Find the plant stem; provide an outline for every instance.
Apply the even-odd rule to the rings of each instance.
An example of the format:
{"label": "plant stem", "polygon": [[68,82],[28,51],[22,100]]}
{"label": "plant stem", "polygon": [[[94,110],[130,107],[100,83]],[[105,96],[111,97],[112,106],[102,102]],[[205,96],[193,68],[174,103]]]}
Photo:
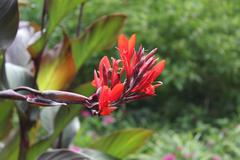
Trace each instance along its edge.
{"label": "plant stem", "polygon": [[77,26],[76,31],[76,36],[79,37],[80,35],[81,28],[81,24],[83,13],[83,8],[85,3],[81,3],[80,7],[79,8],[79,13]]}
{"label": "plant stem", "polygon": [[[17,159],[22,160],[26,160],[26,155],[29,148],[29,138],[28,133],[29,127],[27,118],[23,115],[21,114],[23,113],[18,113],[19,117],[20,129],[20,143],[19,158]],[[19,110],[18,112],[20,112]]]}

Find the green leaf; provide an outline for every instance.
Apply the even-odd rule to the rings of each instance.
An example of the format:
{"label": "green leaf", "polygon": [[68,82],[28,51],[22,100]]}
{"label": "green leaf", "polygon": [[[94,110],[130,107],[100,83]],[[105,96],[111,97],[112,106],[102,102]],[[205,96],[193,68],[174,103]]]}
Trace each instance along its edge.
{"label": "green leaf", "polygon": [[82,84],[73,89],[74,92],[76,93],[83,94],[83,92],[85,96],[89,96],[93,94],[95,92],[96,88],[93,87],[91,83],[92,82],[88,82],[83,84]]}
{"label": "green leaf", "polygon": [[92,143],[89,147],[103,152],[113,156],[121,159],[126,157],[131,154],[135,152],[141,147],[145,144],[146,140],[151,136],[152,136],[153,132],[150,130],[138,128],[139,129],[134,129],[122,130],[111,134],[107,136],[101,138]]}
{"label": "green leaf", "polygon": [[46,8],[48,16],[48,24],[46,30],[46,31],[40,39],[35,43],[31,46],[29,47],[29,51],[30,51],[32,56],[35,57],[39,54],[40,54],[44,47],[49,37],[54,31],[56,27],[64,17],[70,13],[80,4],[86,1],[87,0],[71,0],[71,2],[68,1],[70,0],[48,0],[44,3],[48,3],[45,5],[49,7],[47,8]]}
{"label": "green leaf", "polygon": [[19,152],[20,135],[18,130],[13,130],[8,136],[4,142],[3,140],[4,146],[4,148],[0,150],[1,159],[6,160],[17,160],[17,159]]}
{"label": "green leaf", "polygon": [[5,137],[6,137],[12,127],[11,124],[12,115],[13,111],[13,107],[14,105],[12,101],[5,100],[0,102],[0,140],[1,140]]}
{"label": "green leaf", "polygon": [[81,37],[76,39],[72,40],[71,44],[72,44],[73,55],[77,69],[79,69],[87,59],[95,53],[108,47],[112,45],[116,39],[122,28],[126,19],[126,16],[122,14],[115,14],[106,16],[100,18],[87,28],[86,30]]}
{"label": "green leaf", "polygon": [[87,0],[71,0],[71,2],[68,1],[70,0],[50,0],[49,2],[48,17],[49,17],[47,29],[47,35],[49,35],[54,31],[56,27],[65,16],[73,11],[77,6],[86,1]]}
{"label": "green leaf", "polygon": [[5,49],[11,44],[15,37],[17,31],[19,19],[18,4],[17,0],[1,0],[0,7],[1,14],[0,15],[0,49]]}
{"label": "green leaf", "polygon": [[62,159],[67,160],[92,160],[91,158],[84,154],[78,154],[73,152],[66,149],[58,149],[56,150],[50,151],[42,154],[37,160],[64,160]]}

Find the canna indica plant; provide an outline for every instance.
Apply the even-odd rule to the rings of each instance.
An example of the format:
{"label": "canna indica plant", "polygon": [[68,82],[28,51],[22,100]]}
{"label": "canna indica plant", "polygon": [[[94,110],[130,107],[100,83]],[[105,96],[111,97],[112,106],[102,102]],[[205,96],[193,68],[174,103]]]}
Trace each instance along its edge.
{"label": "canna indica plant", "polygon": [[[94,79],[91,84],[98,89],[89,97],[71,92],[52,90],[43,91],[41,92],[32,88],[23,86],[12,89],[5,90],[0,92],[0,97],[17,100],[22,100],[34,105],[43,106],[55,106],[73,104],[81,104],[89,109],[94,115],[109,115],[112,111],[116,110],[118,105],[140,99],[147,96],[155,95],[155,88],[163,83],[159,81],[155,81],[162,72],[165,65],[165,59],[157,63],[158,59],[154,55],[156,52],[156,48],[146,55],[144,48],[140,47],[138,51],[135,50],[136,35],[132,35],[129,41],[127,39],[124,35],[120,35],[118,42],[118,48],[120,56],[120,59],[111,58],[113,59],[111,64],[107,56],[103,57],[100,62],[98,71],[94,70]],[[20,93],[20,91],[25,91],[24,93]]]}
{"label": "canna indica plant", "polygon": [[[101,159],[108,160],[124,158],[142,146],[144,142],[153,133],[145,129],[135,129],[117,132],[94,142],[88,146],[92,150],[86,149],[81,149],[81,153],[74,153],[66,149],[71,143],[74,136],[79,128],[79,122],[78,117],[83,105],[86,108],[94,115],[104,116],[110,114],[124,103],[128,103],[149,96],[155,95],[155,89],[163,83],[156,80],[164,69],[165,63],[164,59],[158,62],[158,58],[155,57],[156,49],[147,53],[141,45],[139,49],[135,49],[136,35],[132,35],[129,40],[123,34],[119,35],[127,16],[120,14],[114,14],[105,16],[98,19],[80,33],[83,13],[83,8],[87,0],[73,0],[70,4],[68,0],[44,0],[41,28],[33,22],[19,21],[18,0],[3,0],[0,4],[1,11],[0,22],[0,51],[1,79],[0,84],[1,88],[0,95],[0,140],[3,146],[0,150],[0,159],[9,160],[29,160],[36,159],[43,160],[52,159],[56,160],[68,157],[64,159]],[[112,45],[118,36],[118,44],[117,49],[119,53],[118,58],[111,58],[111,61],[106,55],[101,59],[98,69],[93,72],[93,81],[82,85],[73,85],[80,69],[91,56]],[[63,28],[63,40],[50,50],[48,43],[52,34],[63,18],[74,9],[79,6],[79,13],[78,24],[76,28],[76,37],[69,37]],[[14,116],[18,117],[19,127],[13,127],[13,121]],[[134,139],[134,143],[128,144],[129,137]],[[50,148],[56,149],[48,152],[44,152]]]}

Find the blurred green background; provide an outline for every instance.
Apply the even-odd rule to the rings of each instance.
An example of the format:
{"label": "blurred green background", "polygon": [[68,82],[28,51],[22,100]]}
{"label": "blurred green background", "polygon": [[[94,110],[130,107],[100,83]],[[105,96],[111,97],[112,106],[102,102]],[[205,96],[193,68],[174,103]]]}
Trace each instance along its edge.
{"label": "blurred green background", "polygon": [[[129,36],[135,32],[137,36],[138,45],[142,44],[149,51],[154,48],[158,48],[158,55],[160,59],[166,59],[167,63],[166,68],[159,80],[163,81],[164,85],[158,90],[157,96],[122,106],[122,110],[114,113],[113,117],[108,117],[102,118],[96,117],[86,118],[80,117],[81,121],[81,129],[75,141],[75,145],[80,146],[86,145],[91,138],[106,134],[118,129],[136,127],[143,127],[155,130],[154,136],[146,146],[130,159],[160,159],[168,154],[172,154],[176,155],[178,159],[212,159],[216,158],[225,159],[240,159],[240,139],[239,135],[240,131],[240,81],[240,0],[199,0],[150,0],[146,1],[142,0],[90,0],[84,6],[82,25],[82,30],[91,22],[98,17],[111,13],[117,12],[124,13],[128,16],[123,32]],[[87,82],[93,79],[93,70],[103,55],[107,55],[111,57],[117,56],[116,48],[104,51],[100,54],[84,64],[78,77],[80,83]],[[33,21],[40,23],[42,2],[37,0],[29,0],[29,5],[21,8],[21,19]],[[78,14],[77,9],[63,21],[61,25],[67,28],[68,34],[73,35],[77,24]],[[61,37],[59,37],[61,31],[60,26],[52,37],[51,42],[53,46]],[[102,125],[109,122],[110,124]]]}

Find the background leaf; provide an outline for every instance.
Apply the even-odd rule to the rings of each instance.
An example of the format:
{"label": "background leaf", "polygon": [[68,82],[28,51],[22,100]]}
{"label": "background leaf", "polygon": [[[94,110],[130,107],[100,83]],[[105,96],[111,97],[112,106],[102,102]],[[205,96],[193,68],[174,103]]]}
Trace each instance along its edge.
{"label": "background leaf", "polygon": [[79,69],[87,59],[95,53],[108,47],[112,45],[116,39],[123,26],[126,19],[126,16],[122,14],[115,14],[111,15],[102,17],[97,20],[91,25],[89,26],[80,38],[75,39],[71,41],[72,47],[73,55],[77,69]]}
{"label": "background leaf", "polygon": [[19,19],[18,5],[17,0],[1,0],[0,5],[0,12],[1,10],[0,19],[0,49],[5,49],[11,44],[15,37],[17,31]]}
{"label": "background leaf", "polygon": [[4,100],[2,101],[0,101],[0,140],[1,140],[6,137],[12,127],[12,123],[11,123],[13,111],[13,107],[14,105],[12,101]]}
{"label": "background leaf", "polygon": [[122,130],[111,134],[107,136],[101,138],[97,140],[90,145],[90,148],[92,148],[103,152],[113,156],[121,159],[124,158],[130,154],[133,153],[145,144],[146,140],[151,136],[152,136],[153,132],[150,130],[138,128],[139,129],[134,129]]}
{"label": "background leaf", "polygon": [[46,31],[40,39],[35,43],[31,46],[29,47],[29,51],[30,51],[32,56],[35,57],[42,51],[49,37],[54,31],[56,27],[65,16],[73,11],[77,6],[86,1],[87,0],[71,0],[71,2],[68,1],[70,0],[46,0],[45,3],[46,3],[45,7],[47,7],[46,9],[48,17],[48,24],[46,30]]}

